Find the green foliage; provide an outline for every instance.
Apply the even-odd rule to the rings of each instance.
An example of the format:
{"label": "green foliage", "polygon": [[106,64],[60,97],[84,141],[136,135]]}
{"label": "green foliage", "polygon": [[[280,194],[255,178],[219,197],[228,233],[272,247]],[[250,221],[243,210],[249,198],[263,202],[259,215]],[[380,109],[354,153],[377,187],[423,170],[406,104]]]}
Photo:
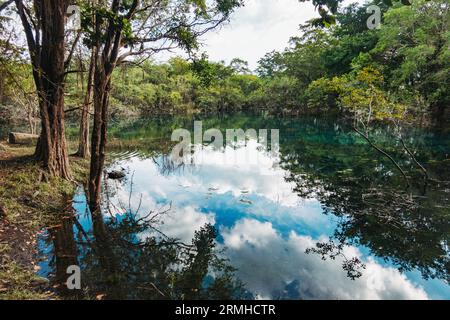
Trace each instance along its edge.
{"label": "green foliage", "polygon": [[357,121],[364,121],[367,126],[372,119],[377,120],[387,120],[400,119],[404,117],[406,110],[404,105],[391,101],[389,96],[381,89],[384,79],[380,72],[372,68],[366,67],[356,73],[353,79],[343,87],[340,97],[340,101],[343,106],[350,109]]}
{"label": "green foliage", "polygon": [[310,84],[306,92],[307,104],[308,108],[319,109],[327,108],[332,110],[338,107],[338,99],[342,91],[345,82],[344,78],[335,77],[331,79],[325,78],[321,78],[314,81]]}
{"label": "green foliage", "polygon": [[[297,113],[339,111],[346,113],[360,109],[373,98],[378,102],[372,106],[380,111],[380,120],[389,120],[389,115],[398,119],[398,105],[411,118],[420,118],[436,109],[445,110],[450,102],[450,94],[447,87],[450,80],[450,68],[449,3],[444,0],[418,0],[406,6],[397,1],[386,3],[380,0],[374,2],[381,7],[383,17],[380,29],[368,30],[366,23],[369,16],[364,5],[354,4],[338,9],[339,0],[312,1],[321,14],[333,16],[336,23],[324,29],[322,24],[309,23],[300,27],[300,35],[291,38],[289,47],[280,52],[272,51],[261,58],[254,75],[249,68],[247,62],[237,58],[226,64],[222,62],[211,62],[205,54],[191,62],[177,57],[164,64],[145,62],[137,66],[123,65],[113,73],[111,104],[112,117],[146,116],[158,113],[176,113],[219,112],[262,109],[275,113]],[[241,1],[229,0],[208,2],[203,0],[178,0],[164,2],[155,17],[166,19],[170,13],[169,3],[180,5],[180,13],[170,19],[170,23],[150,31],[149,39],[162,39],[166,36],[189,52],[197,50],[198,33],[188,21],[206,21],[214,16],[226,20],[233,9],[241,5]],[[124,45],[127,49],[136,50],[140,41],[133,27],[133,23],[124,16],[133,3],[124,0],[119,2],[121,7],[116,13],[103,7],[93,8],[82,1],[82,21],[85,43],[89,45],[96,40],[102,42],[107,31],[107,22],[122,30]],[[85,91],[78,74],[69,74],[67,79],[66,110],[78,107]],[[362,80],[363,75],[370,77],[368,70],[376,70],[381,80],[368,89],[367,78]],[[102,26],[102,34],[95,34],[92,24],[94,15]],[[137,15],[134,22],[146,17]],[[6,74],[8,86],[12,83]]]}
{"label": "green foliage", "polygon": [[[311,23],[301,27],[301,36],[291,38],[291,46],[282,52],[271,52],[261,59],[257,71],[262,78],[270,80],[265,82],[265,92],[273,93],[272,88],[284,87],[284,106],[294,112],[314,110],[319,112],[345,106],[344,111],[366,108],[372,99],[377,102],[373,105],[376,119],[382,120],[397,119],[401,117],[420,118],[426,113],[439,109],[441,113],[450,104],[450,95],[447,87],[450,80],[450,40],[448,28],[450,22],[449,5],[447,1],[439,0],[432,1],[418,0],[409,5],[376,2],[381,8],[384,18],[379,29],[369,30],[366,25],[367,18],[366,7],[353,4],[335,13],[336,25],[326,29]],[[367,70],[376,70],[379,74],[379,83],[370,83],[372,74]],[[292,78],[290,91],[285,87],[286,81],[280,81],[285,75]],[[320,7],[326,5],[327,1],[314,3]],[[281,82],[275,85],[271,81]]]}
{"label": "green foliage", "polygon": [[122,66],[113,74],[114,84],[111,100],[112,104],[112,110],[116,110],[119,116],[126,111],[134,110],[136,115],[148,116],[153,114],[207,112],[217,112],[234,111],[252,108],[256,105],[259,96],[257,92],[263,89],[263,81],[255,75],[246,72],[246,62],[238,59],[233,60],[229,65],[207,61],[206,56],[191,63],[181,58],[173,58],[166,64],[155,64],[151,62],[146,62],[139,67]]}
{"label": "green foliage", "polygon": [[379,32],[379,40],[375,48],[370,53],[371,63],[380,65],[387,80],[387,88],[395,92],[400,97],[411,102],[419,100],[414,96],[420,96],[425,99],[427,105],[439,108],[447,107],[450,102],[450,94],[447,89],[450,81],[450,40],[448,27],[450,23],[450,6],[448,1],[439,0],[431,1],[418,0],[413,2],[411,6],[398,6],[385,13],[385,21]]}

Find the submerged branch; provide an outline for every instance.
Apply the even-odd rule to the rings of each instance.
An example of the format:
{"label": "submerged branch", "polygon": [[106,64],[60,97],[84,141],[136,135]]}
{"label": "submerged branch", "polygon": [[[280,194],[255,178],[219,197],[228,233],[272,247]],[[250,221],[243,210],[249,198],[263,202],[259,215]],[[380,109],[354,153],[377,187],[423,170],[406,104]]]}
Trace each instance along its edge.
{"label": "submerged branch", "polygon": [[424,173],[425,179],[429,179],[428,173],[427,171],[423,166],[416,158],[409,148],[406,145],[402,137],[400,137],[400,142],[401,142],[403,147],[410,156],[412,159],[416,164],[422,171]]}
{"label": "submerged branch", "polygon": [[395,160],[393,157],[383,150],[373,143],[368,136],[359,130],[354,126],[353,128],[355,132],[356,132],[366,140],[371,146],[372,147],[380,153],[387,157],[394,165],[402,175],[404,178],[406,182],[408,187],[410,187],[409,179],[408,178],[405,172]]}

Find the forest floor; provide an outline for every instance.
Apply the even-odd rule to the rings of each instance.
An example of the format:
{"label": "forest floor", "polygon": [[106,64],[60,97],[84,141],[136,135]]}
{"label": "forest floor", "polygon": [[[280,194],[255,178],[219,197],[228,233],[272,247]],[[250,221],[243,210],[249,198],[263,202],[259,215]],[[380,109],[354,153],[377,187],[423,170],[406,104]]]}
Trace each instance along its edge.
{"label": "forest floor", "polygon": [[[57,224],[61,218],[72,211],[72,199],[76,189],[77,183],[55,178],[47,179],[40,168],[40,164],[33,161],[32,156],[35,148],[31,147],[10,145],[4,142],[0,142],[0,299],[53,299],[58,298],[52,289],[49,280],[37,276],[35,272],[39,271],[37,250],[38,237],[46,229]],[[87,175],[87,161],[77,158],[70,158],[73,175],[77,181],[83,181]]]}

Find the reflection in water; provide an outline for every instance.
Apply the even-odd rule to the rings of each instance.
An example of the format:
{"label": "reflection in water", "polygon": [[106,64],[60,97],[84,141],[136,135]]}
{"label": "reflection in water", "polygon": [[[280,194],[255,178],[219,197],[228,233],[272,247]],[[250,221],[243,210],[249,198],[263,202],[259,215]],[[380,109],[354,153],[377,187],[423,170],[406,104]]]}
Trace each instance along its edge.
{"label": "reflection in water", "polygon": [[[77,197],[79,217],[68,217],[62,220],[62,224],[50,230],[50,243],[42,243],[40,247],[52,250],[46,254],[55,256],[48,266],[44,265],[43,273],[49,276],[48,272],[55,270],[54,278],[60,293],[69,298],[140,299],[239,299],[252,297],[243,288],[242,284],[234,278],[234,269],[230,267],[225,259],[218,257],[215,240],[218,231],[211,225],[206,224],[196,231],[190,243],[185,243],[178,239],[169,237],[157,229],[160,220],[167,211],[153,212],[143,215],[126,210],[108,218],[85,215],[81,214],[81,209],[87,209],[84,194],[81,190]],[[82,267],[83,291],[68,291],[64,284],[67,278],[66,270],[69,265],[78,265]]]}
{"label": "reflection in water", "polygon": [[[408,172],[415,184],[406,191],[401,179],[389,164],[342,125],[305,119],[267,119],[239,116],[222,119],[204,121],[204,128],[280,128],[280,154],[275,156],[253,141],[238,149],[228,146],[222,150],[204,149],[198,152],[188,164],[176,165],[171,161],[169,139],[173,128],[187,128],[193,120],[177,119],[114,129],[109,170],[124,169],[128,176],[121,181],[106,180],[104,191],[103,218],[96,218],[93,223],[85,213],[85,202],[81,193],[76,204],[79,219],[67,219],[73,226],[64,226],[65,236],[53,236],[57,278],[59,264],[62,268],[74,258],[83,268],[83,283],[90,288],[90,294],[106,294],[108,298],[168,299],[229,297],[240,298],[299,299],[407,299],[450,298],[449,282],[450,186],[443,181],[450,180],[449,138],[410,131],[409,142],[417,152],[416,156],[427,168],[432,179],[426,182],[418,178],[420,174],[390,138],[389,129],[380,129],[377,133],[377,143],[388,149]],[[255,164],[244,160],[249,153],[264,160]],[[55,272],[53,264],[42,270]],[[66,254],[57,253],[63,245]]]}

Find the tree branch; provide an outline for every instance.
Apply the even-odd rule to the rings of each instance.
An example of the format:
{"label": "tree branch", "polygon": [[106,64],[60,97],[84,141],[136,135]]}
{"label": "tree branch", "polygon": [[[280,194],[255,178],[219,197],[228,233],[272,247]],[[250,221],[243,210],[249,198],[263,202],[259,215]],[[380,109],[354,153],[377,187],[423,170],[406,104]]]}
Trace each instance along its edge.
{"label": "tree branch", "polygon": [[74,52],[82,33],[81,30],[80,30],[75,38],[68,56],[64,64],[65,69],[67,69],[69,66],[74,53]]}
{"label": "tree branch", "polygon": [[387,157],[401,173],[403,176],[406,182],[408,187],[410,186],[408,178],[405,172],[393,158],[393,157],[383,150],[377,146],[371,141],[369,137],[359,130],[354,126],[353,129],[356,132],[361,136],[376,150],[380,153]]}

